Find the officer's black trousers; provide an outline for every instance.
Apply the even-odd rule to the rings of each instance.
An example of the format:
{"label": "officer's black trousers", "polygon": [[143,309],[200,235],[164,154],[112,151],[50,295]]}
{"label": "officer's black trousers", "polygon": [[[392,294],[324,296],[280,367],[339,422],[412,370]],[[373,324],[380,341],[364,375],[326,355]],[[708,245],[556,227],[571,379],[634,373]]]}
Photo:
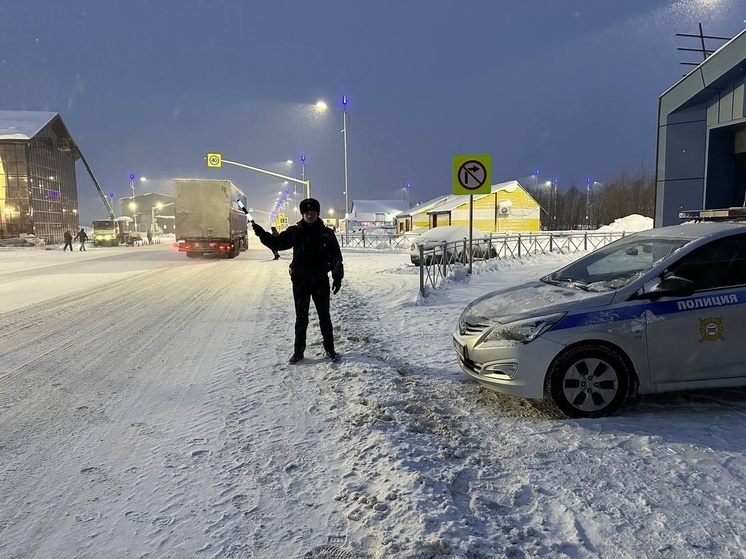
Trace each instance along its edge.
{"label": "officer's black trousers", "polygon": [[330,314],[330,288],[328,276],[323,276],[313,280],[297,278],[293,278],[292,282],[296,316],[295,327],[295,338],[294,349],[295,353],[304,353],[306,346],[306,336],[309,317],[310,300],[313,299],[318,315],[325,351],[334,351],[333,329]]}

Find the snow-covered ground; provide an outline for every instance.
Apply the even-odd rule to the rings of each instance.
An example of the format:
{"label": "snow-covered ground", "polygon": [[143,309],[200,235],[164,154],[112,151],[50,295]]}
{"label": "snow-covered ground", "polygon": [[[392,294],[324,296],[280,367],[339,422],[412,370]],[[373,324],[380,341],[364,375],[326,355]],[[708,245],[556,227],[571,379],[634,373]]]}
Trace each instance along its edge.
{"label": "snow-covered ground", "polygon": [[744,557],[746,518],[746,439],[739,426],[746,417],[746,395],[738,390],[656,396],[624,408],[615,417],[590,420],[553,420],[541,415],[530,403],[484,390],[460,372],[451,345],[451,333],[464,306],[481,293],[545,274],[575,257],[554,255],[479,264],[465,281],[448,280],[425,300],[418,296],[419,274],[404,252],[344,252],[346,277],[331,305],[341,363],[323,360],[317,321],[310,322],[308,359],[295,366],[285,364],[292,350],[293,312],[286,256],[273,262],[271,252],[255,243],[234,261],[188,260],[168,245],[67,252],[38,249],[0,249],[0,557],[17,558],[465,558],[522,557],[617,558],[666,557],[685,558]]}

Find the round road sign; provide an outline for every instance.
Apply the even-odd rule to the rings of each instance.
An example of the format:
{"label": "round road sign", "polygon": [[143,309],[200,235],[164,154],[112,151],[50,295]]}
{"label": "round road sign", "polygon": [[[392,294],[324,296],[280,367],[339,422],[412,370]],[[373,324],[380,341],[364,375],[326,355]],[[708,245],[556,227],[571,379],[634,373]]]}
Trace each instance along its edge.
{"label": "round road sign", "polygon": [[468,190],[478,190],[484,185],[487,178],[487,171],[483,163],[477,160],[468,160],[459,167],[457,176],[460,186]]}

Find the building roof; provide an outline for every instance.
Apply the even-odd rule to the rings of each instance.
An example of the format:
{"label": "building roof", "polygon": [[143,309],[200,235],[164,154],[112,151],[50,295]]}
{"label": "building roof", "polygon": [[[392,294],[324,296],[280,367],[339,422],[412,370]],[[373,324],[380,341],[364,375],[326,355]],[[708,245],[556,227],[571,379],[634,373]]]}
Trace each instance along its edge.
{"label": "building roof", "polygon": [[[427,211],[428,214],[435,213],[448,212],[468,202],[468,195],[452,195],[446,202]],[[520,184],[517,181],[514,180],[492,185],[490,194],[474,195],[474,200],[480,199],[500,191],[511,192],[518,188],[522,188]]]}
{"label": "building roof", "polygon": [[455,195],[443,195],[412,207],[406,211],[396,216],[397,217],[406,217],[428,211],[428,210],[439,206],[455,198]]}
{"label": "building roof", "polygon": [[[441,196],[424,203],[411,208],[407,211],[396,216],[397,217],[407,217],[415,214],[447,212],[452,210],[468,201],[468,195],[459,195],[452,194]],[[475,195],[474,198],[476,200],[495,193],[501,190],[506,191],[511,191],[522,187],[517,181],[513,180],[492,185],[490,194]]]}
{"label": "building roof", "polygon": [[660,118],[664,119],[673,112],[695,106],[704,102],[727,84],[746,75],[746,70],[743,63],[746,59],[746,29],[728,41],[660,96]]}
{"label": "building roof", "polygon": [[398,214],[408,209],[408,204],[402,200],[353,200],[353,208],[356,213],[369,214],[381,213],[392,214]]}
{"label": "building roof", "polygon": [[59,114],[55,112],[37,111],[20,111],[0,110],[0,140],[31,140],[35,135]]}

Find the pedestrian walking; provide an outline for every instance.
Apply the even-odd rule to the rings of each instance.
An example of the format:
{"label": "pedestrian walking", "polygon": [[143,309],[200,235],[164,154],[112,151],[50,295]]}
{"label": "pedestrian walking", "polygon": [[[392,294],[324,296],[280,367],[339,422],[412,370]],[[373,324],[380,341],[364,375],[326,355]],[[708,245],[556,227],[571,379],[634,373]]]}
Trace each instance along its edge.
{"label": "pedestrian walking", "polygon": [[64,242],[64,246],[63,251],[66,251],[69,246],[71,253],[73,249],[72,244],[73,239],[72,235],[69,231],[65,231],[64,236],[63,234]]}
{"label": "pedestrian walking", "polygon": [[313,299],[318,315],[325,356],[337,362],[339,355],[334,348],[333,327],[330,316],[330,300],[329,271],[333,277],[331,293],[338,294],[344,274],[342,254],[335,234],[319,217],[321,204],[315,199],[309,198],[302,201],[299,206],[303,218],[276,236],[267,232],[260,226],[252,222],[252,228],[263,244],[274,251],[293,249],[293,257],[290,267],[290,272],[296,316],[295,329],[294,351],[288,362],[292,364],[296,363],[304,358],[309,317],[310,300]]}
{"label": "pedestrian walking", "polygon": [[148,229],[146,236],[148,245],[152,244],[152,240],[153,236],[152,230]]}
{"label": "pedestrian walking", "polygon": [[[80,241],[79,251],[85,251],[85,243],[87,240],[87,235],[84,229],[82,227],[79,232],[77,234],[75,238]],[[71,249],[72,251],[72,246]]]}
{"label": "pedestrian walking", "polygon": [[[279,232],[275,226],[271,226],[271,234],[274,236],[278,236]],[[274,256],[274,260],[276,260],[280,258],[280,253],[276,250],[272,250]]]}

